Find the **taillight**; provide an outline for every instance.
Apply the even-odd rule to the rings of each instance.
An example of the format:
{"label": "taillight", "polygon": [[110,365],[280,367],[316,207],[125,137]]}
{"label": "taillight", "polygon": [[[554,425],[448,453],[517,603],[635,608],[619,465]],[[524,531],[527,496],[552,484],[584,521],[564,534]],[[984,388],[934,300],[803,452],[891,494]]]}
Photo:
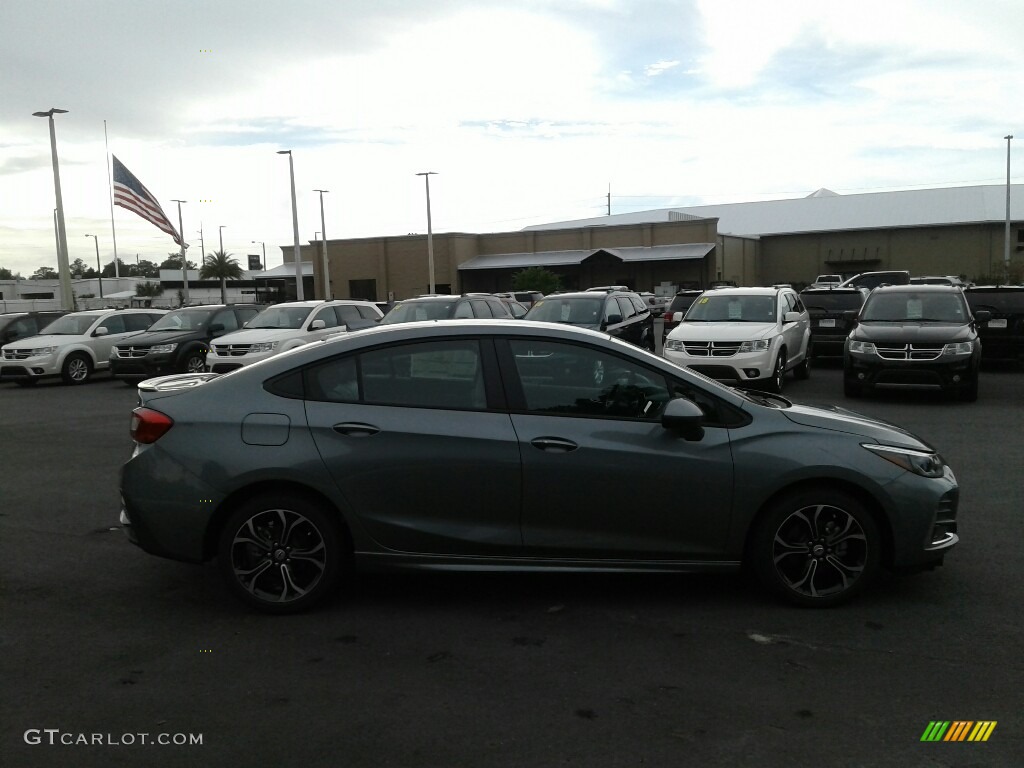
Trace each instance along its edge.
{"label": "taillight", "polygon": [[673,320],[674,313],[669,311],[667,311],[663,314],[663,318],[665,322],[672,322]]}
{"label": "taillight", "polygon": [[144,407],[133,409],[130,430],[131,436],[137,443],[150,444],[155,442],[167,432],[174,424],[173,419],[158,411]]}

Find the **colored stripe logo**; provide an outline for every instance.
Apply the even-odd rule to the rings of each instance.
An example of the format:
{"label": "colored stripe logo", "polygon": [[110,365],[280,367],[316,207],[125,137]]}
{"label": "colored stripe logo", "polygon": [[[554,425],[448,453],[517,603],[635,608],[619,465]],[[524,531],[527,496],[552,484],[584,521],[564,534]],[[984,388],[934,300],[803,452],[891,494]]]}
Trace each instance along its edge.
{"label": "colored stripe logo", "polygon": [[939,741],[960,742],[966,741],[975,742],[988,741],[998,721],[930,721],[920,740],[924,742],[935,742]]}

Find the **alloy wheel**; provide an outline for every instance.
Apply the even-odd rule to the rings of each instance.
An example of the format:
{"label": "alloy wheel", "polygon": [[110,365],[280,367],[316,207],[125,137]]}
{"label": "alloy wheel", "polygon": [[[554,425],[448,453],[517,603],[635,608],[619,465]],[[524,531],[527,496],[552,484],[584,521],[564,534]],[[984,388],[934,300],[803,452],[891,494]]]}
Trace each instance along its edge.
{"label": "alloy wheel", "polygon": [[817,504],[795,510],[784,519],[775,532],[772,547],[772,560],[776,573],[786,587],[794,593],[803,597],[815,599],[844,593],[851,589],[864,572],[869,560],[869,544],[866,532],[855,516],[840,507],[828,504]]}

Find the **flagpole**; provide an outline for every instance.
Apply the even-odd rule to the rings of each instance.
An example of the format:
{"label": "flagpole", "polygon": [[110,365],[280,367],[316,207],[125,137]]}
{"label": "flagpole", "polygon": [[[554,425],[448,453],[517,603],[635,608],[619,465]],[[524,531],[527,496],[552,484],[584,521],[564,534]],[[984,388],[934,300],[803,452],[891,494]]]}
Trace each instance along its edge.
{"label": "flagpole", "polygon": [[114,220],[114,209],[112,179],[112,171],[110,159],[109,145],[107,135],[107,123],[104,119],[104,130],[106,154],[106,166],[108,178],[108,188],[111,218],[112,242],[113,242],[115,278],[119,278],[119,262],[117,253],[116,234]]}

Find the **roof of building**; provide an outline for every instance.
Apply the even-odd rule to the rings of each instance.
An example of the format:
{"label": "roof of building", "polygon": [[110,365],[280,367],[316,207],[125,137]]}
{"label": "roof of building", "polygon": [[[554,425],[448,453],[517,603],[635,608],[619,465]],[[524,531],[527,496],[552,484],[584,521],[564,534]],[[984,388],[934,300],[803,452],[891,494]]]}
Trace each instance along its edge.
{"label": "roof of building", "polygon": [[[676,221],[703,218],[718,218],[718,233],[741,236],[780,235],[842,230],[935,226],[1003,222],[1006,218],[1006,185],[983,185],[842,195],[823,188],[806,197],[792,199],[657,209],[529,226],[525,230],[538,230]],[[1011,185],[1011,220],[1024,220],[1024,185]]]}
{"label": "roof of building", "polygon": [[608,253],[626,262],[691,259],[703,258],[716,246],[712,243],[691,243],[685,244],[644,247],[640,246],[605,248],[595,248],[559,251],[492,254],[478,256],[459,265],[458,270],[514,268],[537,266],[545,267],[567,265],[578,265],[588,258],[600,252]]}

